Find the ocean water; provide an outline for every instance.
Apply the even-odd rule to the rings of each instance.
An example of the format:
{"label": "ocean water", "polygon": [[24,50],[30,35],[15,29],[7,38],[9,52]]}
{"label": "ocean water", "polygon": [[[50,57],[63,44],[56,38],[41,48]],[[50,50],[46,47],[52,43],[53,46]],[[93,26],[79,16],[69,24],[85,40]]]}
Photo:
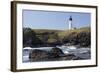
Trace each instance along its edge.
{"label": "ocean water", "polygon": [[[63,46],[59,47],[59,45],[58,48],[60,48],[64,53],[65,54],[73,54],[77,57],[79,57],[85,59],[90,59],[91,57],[91,52],[90,48],[77,48],[73,46],[67,47],[69,46]],[[49,51],[54,47],[47,47],[33,48],[26,47],[24,48],[23,49],[23,61],[24,63],[29,62],[30,62],[29,57],[29,53],[31,49],[37,49],[42,50]]]}

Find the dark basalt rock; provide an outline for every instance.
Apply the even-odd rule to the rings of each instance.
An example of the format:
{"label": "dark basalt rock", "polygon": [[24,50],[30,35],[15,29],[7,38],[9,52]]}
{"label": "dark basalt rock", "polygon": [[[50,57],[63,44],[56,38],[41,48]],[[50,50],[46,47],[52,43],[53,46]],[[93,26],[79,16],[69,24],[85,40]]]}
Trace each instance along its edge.
{"label": "dark basalt rock", "polygon": [[77,57],[73,58],[73,60],[82,60],[84,59],[80,57]]}
{"label": "dark basalt rock", "polygon": [[42,50],[34,49],[36,50],[32,50],[29,54],[29,59],[32,60],[36,61],[41,60],[48,58],[49,58],[49,53],[43,50]]}
{"label": "dark basalt rock", "polygon": [[72,59],[76,57],[74,54],[69,54],[65,57],[67,57],[67,59]]}
{"label": "dark basalt rock", "polygon": [[64,54],[60,48],[55,47],[53,48],[52,48],[50,52],[52,57],[60,57],[60,56],[64,55]]}
{"label": "dark basalt rock", "polygon": [[30,61],[53,61],[66,60],[80,60],[83,58],[77,57],[73,54],[69,54],[65,55],[60,48],[55,47],[50,50],[52,51],[39,50],[40,49],[31,50],[29,54],[29,57]]}
{"label": "dark basalt rock", "polygon": [[64,56],[63,55],[62,60],[74,60],[72,59],[77,57],[73,54],[68,54]]}
{"label": "dark basalt rock", "polygon": [[60,49],[56,47],[54,48],[52,48],[51,51],[48,52],[43,50],[35,49],[36,50],[31,50],[29,54],[29,59],[32,61],[41,61],[54,60],[57,58],[60,58],[63,54],[64,56],[64,54],[61,49]]}

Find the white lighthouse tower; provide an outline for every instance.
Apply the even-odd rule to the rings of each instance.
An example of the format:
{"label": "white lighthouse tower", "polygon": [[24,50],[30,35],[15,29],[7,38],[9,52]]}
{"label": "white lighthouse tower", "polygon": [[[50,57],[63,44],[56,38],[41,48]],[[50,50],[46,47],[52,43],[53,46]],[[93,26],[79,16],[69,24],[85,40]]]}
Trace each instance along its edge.
{"label": "white lighthouse tower", "polygon": [[71,30],[73,28],[72,23],[72,17],[71,15],[68,21],[69,30]]}

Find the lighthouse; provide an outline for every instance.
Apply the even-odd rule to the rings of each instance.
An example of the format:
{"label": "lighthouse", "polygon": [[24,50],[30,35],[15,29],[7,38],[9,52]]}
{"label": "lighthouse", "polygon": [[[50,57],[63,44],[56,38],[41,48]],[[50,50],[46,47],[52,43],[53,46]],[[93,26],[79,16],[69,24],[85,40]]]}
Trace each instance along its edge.
{"label": "lighthouse", "polygon": [[68,26],[70,31],[73,27],[72,24],[72,16],[70,16],[68,22]]}

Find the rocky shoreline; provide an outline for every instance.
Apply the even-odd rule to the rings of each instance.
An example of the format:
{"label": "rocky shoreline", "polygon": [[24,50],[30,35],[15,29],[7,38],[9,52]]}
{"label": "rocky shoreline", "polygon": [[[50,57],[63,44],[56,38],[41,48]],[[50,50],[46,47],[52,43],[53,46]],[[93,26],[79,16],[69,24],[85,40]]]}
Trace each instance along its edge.
{"label": "rocky shoreline", "polygon": [[[82,52],[80,53],[73,53],[75,52],[75,48],[69,51],[71,53],[65,53],[63,50],[63,49],[56,47],[51,48],[49,51],[38,49],[30,49],[29,54],[28,52],[29,56],[28,55],[29,62],[33,62],[44,61],[56,61],[69,60],[81,60],[90,59],[90,51],[83,51],[83,54]],[[89,57],[85,58],[86,57],[81,57],[81,55],[85,56],[83,55],[89,55]],[[76,50],[77,50],[77,49],[76,48]]]}

